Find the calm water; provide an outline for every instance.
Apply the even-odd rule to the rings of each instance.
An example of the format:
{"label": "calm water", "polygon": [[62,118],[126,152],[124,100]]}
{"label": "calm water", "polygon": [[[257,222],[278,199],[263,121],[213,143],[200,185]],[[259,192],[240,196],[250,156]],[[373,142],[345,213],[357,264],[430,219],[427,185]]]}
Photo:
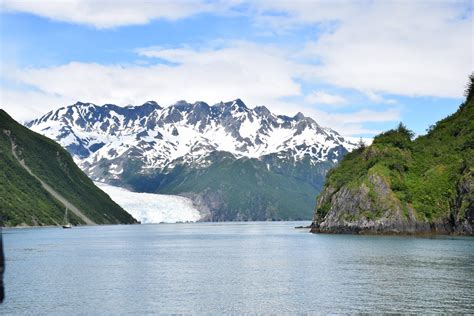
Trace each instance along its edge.
{"label": "calm water", "polygon": [[6,281],[7,299],[0,308],[0,313],[29,314],[69,314],[176,313],[269,313],[326,312],[338,313],[353,312],[425,312],[474,313],[474,238],[439,237],[435,238],[389,237],[334,235],[313,235],[292,227],[308,223],[214,223],[86,227],[67,230],[56,228],[3,230],[7,260]]}

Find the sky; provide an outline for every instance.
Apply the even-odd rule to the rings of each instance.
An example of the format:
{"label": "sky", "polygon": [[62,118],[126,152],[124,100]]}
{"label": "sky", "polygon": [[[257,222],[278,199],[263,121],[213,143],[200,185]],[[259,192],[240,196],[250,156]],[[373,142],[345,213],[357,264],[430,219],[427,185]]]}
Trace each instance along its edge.
{"label": "sky", "polygon": [[300,112],[315,119],[320,125],[332,128],[346,136],[370,138],[403,122],[419,136],[432,124],[455,111],[463,101],[468,77],[474,70],[474,34],[473,1],[360,1],[236,0],[220,1],[198,0],[181,1],[121,0],[0,0],[0,106],[16,119],[23,122],[37,117],[53,109],[80,101],[98,104],[138,105],[153,99],[165,107],[183,99],[189,102],[202,101],[212,104],[241,98],[249,107],[265,105],[274,113],[292,116]]}

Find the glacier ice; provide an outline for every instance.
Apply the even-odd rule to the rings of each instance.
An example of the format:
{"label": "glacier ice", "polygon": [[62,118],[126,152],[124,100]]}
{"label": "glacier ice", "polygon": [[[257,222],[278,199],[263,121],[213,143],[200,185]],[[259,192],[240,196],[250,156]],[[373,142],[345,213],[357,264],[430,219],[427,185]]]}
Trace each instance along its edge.
{"label": "glacier ice", "polygon": [[173,195],[167,195],[147,193],[139,193],[130,191],[126,189],[98,182],[94,182],[98,187],[106,193],[118,204],[128,212],[135,218],[143,223],[165,223],[188,222],[197,222],[200,218],[200,213],[193,205],[191,200],[184,197]]}

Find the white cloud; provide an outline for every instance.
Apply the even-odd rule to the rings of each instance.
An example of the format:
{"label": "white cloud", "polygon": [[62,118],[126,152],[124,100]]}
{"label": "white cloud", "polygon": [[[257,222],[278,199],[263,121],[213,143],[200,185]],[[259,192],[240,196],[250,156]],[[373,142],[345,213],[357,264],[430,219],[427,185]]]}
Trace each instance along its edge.
{"label": "white cloud", "polygon": [[134,103],[140,100],[157,99],[166,104],[170,104],[178,99],[203,100],[214,102],[245,96],[250,102],[259,103],[269,95],[275,98],[300,94],[300,86],[291,78],[298,73],[298,65],[288,61],[276,50],[248,43],[238,43],[224,48],[200,51],[189,49],[150,50],[145,53],[177,64],[173,65],[160,64],[149,66],[125,66],[117,65],[107,66],[98,64],[72,63],[58,67],[24,70],[16,76],[24,83],[33,85],[48,93],[63,95],[79,96],[99,102],[108,102],[112,101],[122,104]]}
{"label": "white cloud", "polygon": [[[259,3],[257,20],[261,26],[262,22],[270,22],[273,27],[289,29],[315,23],[325,31],[316,39],[310,41],[302,54],[308,61],[318,61],[321,67],[309,69],[307,76],[337,86],[378,93],[387,93],[414,96],[461,97],[466,79],[473,69],[474,42],[473,17],[469,2],[403,1],[358,1],[344,2],[280,1],[270,2],[264,1]],[[274,11],[283,13],[275,16]]]}
{"label": "white cloud", "polygon": [[381,130],[364,127],[365,123],[379,123],[396,122],[401,120],[401,113],[399,109],[388,109],[376,111],[367,109],[356,110],[356,111],[342,113],[338,112],[328,112],[310,108],[306,108],[302,112],[316,120],[320,125],[329,127],[335,130],[344,136],[361,135],[361,134],[370,135],[379,134]]}
{"label": "white cloud", "polygon": [[[344,113],[327,113],[301,104],[282,101],[285,97],[301,97],[301,87],[297,80],[309,67],[290,60],[286,52],[272,47],[243,42],[235,42],[225,47],[196,50],[189,48],[170,49],[144,48],[137,51],[143,56],[149,56],[151,60],[159,58],[172,64],[134,65],[108,65],[74,62],[58,66],[42,68],[10,69],[8,73],[10,79],[21,85],[35,87],[35,91],[15,91],[4,88],[0,90],[1,103],[18,119],[23,120],[31,119],[52,109],[79,101],[92,102],[97,104],[112,103],[121,105],[140,104],[149,100],[156,100],[163,106],[169,105],[183,98],[191,102],[201,100],[212,104],[241,97],[249,106],[265,105],[278,114],[293,115],[300,111],[314,118],[323,126],[329,126],[345,134],[370,133],[374,131],[362,128],[361,122],[381,122],[399,119],[399,112],[390,110],[379,112],[364,110],[348,114]],[[318,93],[319,97],[324,96],[327,102],[339,102],[343,99],[333,95]]]}
{"label": "white cloud", "polygon": [[15,119],[22,122],[36,118],[42,115],[47,111],[74,102],[77,99],[67,97],[48,94],[40,91],[30,91],[7,89],[2,87],[0,90],[0,107],[8,113]]}
{"label": "white cloud", "polygon": [[342,121],[346,123],[351,123],[374,122],[386,122],[395,121],[400,119],[400,111],[397,109],[389,109],[382,111],[376,111],[364,109],[359,111],[350,113],[335,113],[327,114],[326,120],[338,121],[336,120]]}
{"label": "white cloud", "polygon": [[[5,0],[1,2],[1,10],[27,12],[60,21],[85,24],[101,28],[107,28],[135,24],[144,24],[156,19],[174,20],[205,12],[224,15],[238,14],[248,16],[265,32],[291,31],[300,28],[317,25],[318,34],[313,36],[299,56],[303,62],[319,62],[320,67],[309,67],[306,73],[306,80],[315,80],[343,87],[356,89],[363,92],[370,91],[376,95],[385,93],[414,96],[461,97],[467,76],[473,71],[474,41],[472,7],[469,1],[349,1],[301,1],[287,0],[269,1],[265,0],[257,1],[236,0],[232,1],[215,1],[197,0],[175,1],[162,0],[154,1],[140,0],[132,2],[125,0],[49,0],[45,1],[21,0]],[[190,52],[185,50],[160,50],[158,53],[169,59],[177,58],[181,61],[187,57],[177,55]],[[190,58],[195,58],[196,54],[190,53]]]}
{"label": "white cloud", "polygon": [[311,104],[321,104],[337,106],[343,105],[343,104],[347,103],[347,101],[344,97],[337,95],[328,93],[321,91],[315,91],[305,96],[305,101]]}
{"label": "white cloud", "polygon": [[[323,125],[332,127],[344,134],[370,133],[377,132],[364,127],[364,122],[386,122],[400,120],[400,111],[391,107],[395,100],[386,98],[385,94],[411,96],[462,97],[467,75],[473,70],[474,43],[472,10],[468,11],[469,2],[399,1],[357,1],[345,2],[323,1],[232,1],[228,2],[188,1],[135,1],[132,6],[129,1],[81,1],[77,0],[36,2],[3,0],[0,5],[3,10],[28,12],[56,20],[90,25],[99,28],[108,28],[134,24],[145,24],[154,19],[176,20],[204,12],[223,14],[235,13],[234,5],[243,4],[249,8],[238,12],[253,19],[261,31],[269,33],[305,31],[300,44],[307,40],[304,50],[296,53],[295,47],[279,48],[246,42],[239,42],[196,50],[188,47],[172,48],[149,47],[136,50],[140,56],[149,58],[152,63],[129,65],[108,65],[73,62],[53,67],[21,69],[5,72],[15,80],[34,87],[34,92],[12,91],[2,87],[0,96],[2,105],[15,112],[16,117],[29,118],[50,109],[78,99],[98,103],[137,104],[154,98],[164,106],[181,99],[192,101],[201,100],[211,103],[240,97],[250,105],[266,105],[276,112],[288,114],[300,111],[313,117]],[[317,90],[306,97],[306,102],[340,106],[351,102],[343,97],[320,91],[316,85],[321,84],[355,89],[367,96],[368,100],[383,105],[384,111],[359,110],[352,113],[326,113],[301,104],[283,102],[288,97],[301,97],[302,82]],[[167,61],[171,64],[154,64],[156,58]],[[318,30],[312,38],[307,36],[310,29]]]}
{"label": "white cloud", "polygon": [[210,2],[202,0],[171,1],[167,0],[156,0],[152,1],[142,0],[131,1],[123,0],[47,0],[43,1],[29,0],[2,0],[0,7],[3,11],[24,12],[64,22],[89,25],[100,29],[107,28],[111,28],[128,25],[134,25],[145,24],[155,19],[161,19],[174,20],[191,16],[197,14],[211,11],[216,12],[222,5],[218,3],[211,4]]}
{"label": "white cloud", "polygon": [[248,1],[251,8],[250,14],[254,19],[257,25],[263,27],[269,27],[280,33],[286,33],[295,30],[295,28],[310,24],[319,23],[326,23],[318,26],[331,30],[334,26],[332,22],[345,20],[353,15],[359,14],[363,14],[364,10],[363,7],[366,1],[309,1],[280,0],[274,1],[260,0]]}
{"label": "white cloud", "polygon": [[[191,102],[200,100],[212,103],[240,98],[253,105],[270,104],[283,97],[296,96],[301,95],[300,84],[293,79],[302,71],[300,65],[286,59],[284,54],[277,49],[243,42],[238,42],[223,48],[200,50],[194,50],[189,48],[160,50],[154,48],[141,50],[141,54],[158,57],[174,64],[132,65],[105,65],[94,63],[73,62],[58,66],[42,68],[30,68],[13,70],[8,72],[9,79],[21,84],[31,86],[48,96],[54,96],[62,99],[87,101],[100,104],[113,102],[120,105],[137,104],[150,100],[156,100],[165,106],[173,103],[180,99],[185,99]],[[23,109],[17,109],[21,116],[27,115]],[[14,103],[19,104],[21,100]]]}
{"label": "white cloud", "polygon": [[372,101],[378,103],[391,104],[395,104],[398,102],[394,99],[384,98],[382,95],[374,93],[373,91],[366,91],[364,94],[366,95],[368,99]]}

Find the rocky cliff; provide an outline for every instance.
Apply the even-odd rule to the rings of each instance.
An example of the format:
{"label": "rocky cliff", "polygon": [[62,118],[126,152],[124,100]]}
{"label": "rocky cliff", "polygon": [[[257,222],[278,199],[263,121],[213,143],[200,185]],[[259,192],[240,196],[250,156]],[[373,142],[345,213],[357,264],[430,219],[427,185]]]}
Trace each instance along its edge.
{"label": "rocky cliff", "polygon": [[362,146],[345,156],[339,165],[328,173],[325,186],[318,198],[311,231],[327,233],[412,234],[434,233],[445,234],[474,234],[474,125],[473,75],[467,90],[467,98],[456,113],[438,122],[430,128],[427,134],[412,141],[413,134],[401,124],[398,128],[376,136],[371,146],[367,147]]}

